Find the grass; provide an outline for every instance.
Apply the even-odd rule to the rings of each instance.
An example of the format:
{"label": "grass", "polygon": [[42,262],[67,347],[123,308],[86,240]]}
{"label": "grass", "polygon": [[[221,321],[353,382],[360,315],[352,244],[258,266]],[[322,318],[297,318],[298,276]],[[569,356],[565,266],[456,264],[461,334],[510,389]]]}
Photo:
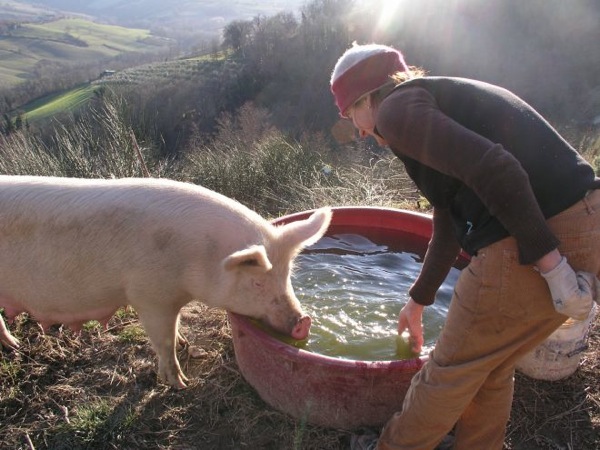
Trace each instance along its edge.
{"label": "grass", "polygon": [[78,40],[84,46],[95,48],[105,48],[116,53],[138,51],[147,46],[142,44],[147,40],[151,38],[151,34],[149,30],[128,28],[117,26],[97,23],[86,20],[73,18],[67,18],[41,24],[29,24],[24,28],[30,30],[35,37],[50,40],[55,40],[61,42],[75,42]]}
{"label": "grass", "polygon": [[55,128],[46,141],[33,134],[17,133],[6,136],[0,136],[0,173],[15,175],[19,174],[65,176],[87,178],[144,177],[146,162],[151,163],[157,176],[165,176],[170,173],[169,161],[154,161],[151,148],[147,148],[137,141],[132,129],[123,118],[124,105],[118,101],[106,103],[97,109],[93,109],[72,122],[56,122]]}
{"label": "grass", "polygon": [[9,33],[0,36],[0,84],[11,85],[27,79],[34,71],[36,64],[44,60],[69,66],[76,60],[78,64],[93,63],[128,52],[153,52],[166,48],[168,41],[152,36],[148,30],[126,28],[117,26],[101,24],[77,18],[65,18],[41,24],[23,24]]}
{"label": "grass", "polygon": [[130,343],[145,342],[145,333],[141,325],[137,324],[131,324],[125,327],[121,331],[118,336],[120,341],[126,343]]}
{"label": "grass", "polygon": [[141,65],[121,70],[112,75],[104,77],[94,82],[103,85],[140,84],[144,84],[148,83],[155,84],[171,84],[181,81],[200,80],[223,76],[229,70],[237,70],[237,62],[226,59],[221,54],[216,57],[210,56],[205,56],[168,61]]}
{"label": "grass", "polygon": [[24,117],[31,122],[75,111],[85,105],[94,96],[94,92],[98,89],[98,86],[87,84],[78,87],[65,92],[49,95],[39,99],[26,105],[22,109],[24,112]]}
{"label": "grass", "polygon": [[[9,356],[22,374],[19,378],[1,378],[0,383],[0,413],[5,419],[0,424],[0,441],[4,448],[44,448],[61,449],[110,448],[133,449],[137,448],[276,449],[341,449],[339,441],[348,434],[337,430],[327,430],[301,423],[265,406],[243,379],[236,366],[226,316],[222,311],[208,308],[199,304],[191,304],[185,311],[181,327],[194,346],[205,350],[193,359],[183,351],[179,356],[185,371],[193,379],[189,388],[181,392],[175,391],[157,382],[154,371],[155,361],[147,340],[134,344],[120,341],[120,319],[115,317],[109,324],[109,332],[99,335],[85,331],[79,336],[61,328],[42,336],[35,324],[27,320],[18,321],[18,335],[28,344]],[[12,384],[23,393],[8,398],[4,395]]]}
{"label": "grass", "polygon": [[112,408],[108,401],[103,399],[99,399],[89,404],[84,404],[77,408],[73,416],[66,424],[63,432],[67,434],[74,434],[78,435],[83,443],[96,441],[95,436],[102,432],[109,417]]}
{"label": "grass", "polygon": [[12,379],[14,382],[14,380],[18,373],[18,365],[14,364],[10,361],[4,361],[4,360],[0,362],[0,377],[6,377]]}
{"label": "grass", "polygon": [[[36,322],[23,313],[9,328],[23,343],[17,351],[0,351],[0,449],[162,449],[347,450],[351,431],[319,427],[288,416],[264,403],[243,377],[236,363],[226,312],[194,302],[183,308],[180,327],[192,346],[179,350],[180,365],[191,381],[187,390],[175,391],[156,379],[156,357],[132,310],[122,308],[109,322],[106,332],[94,322],[87,325],[79,335],[59,326],[44,334]],[[318,139],[308,142],[292,142],[267,127],[258,127],[265,122],[261,110],[248,109],[239,116],[221,121],[221,130],[211,150],[216,153],[204,162],[200,149],[190,150],[183,164],[177,165],[155,159],[151,146],[140,144],[151,175],[200,180],[218,179],[220,175],[238,178],[227,185],[228,193],[256,205],[267,217],[326,204],[372,204],[416,209],[419,199],[396,160],[383,155],[370,158],[354,154],[343,162],[321,151],[318,158],[307,149],[324,148]],[[536,381],[517,373],[512,414],[504,450],[589,450],[600,448],[600,315],[590,331],[589,346],[575,375],[557,382]],[[92,117],[56,130],[55,148],[23,135],[0,142],[0,172],[92,176],[143,176],[134,151],[129,129],[118,103],[106,105]],[[93,138],[90,131],[92,123],[100,126]],[[324,163],[332,170],[327,176],[322,170]],[[244,196],[253,191],[254,199]],[[246,123],[253,117],[257,123]]]}
{"label": "grass", "polygon": [[[320,170],[325,164],[317,152],[311,151],[300,145],[289,143],[282,136],[275,134],[260,140],[250,152],[237,148],[212,150],[207,149],[189,155],[184,165],[186,172],[190,174],[190,180],[244,203],[261,212],[279,213],[291,207],[281,204],[296,205],[303,201],[303,193],[297,189],[299,184],[309,190],[321,184],[323,176]],[[301,182],[297,182],[299,175],[303,177]]]}
{"label": "grass", "polygon": [[[216,57],[204,55],[194,58],[140,65],[132,68],[121,70],[93,81],[62,92],[46,95],[22,106],[18,109],[30,123],[74,112],[88,104],[90,100],[94,98],[96,92],[106,86],[119,86],[124,84],[165,83],[174,83],[181,81],[200,80],[212,76],[234,63],[225,60],[223,55]],[[14,78],[19,78],[19,58],[14,58],[13,63],[0,68],[0,81],[2,77],[3,70],[8,78],[10,72]]]}
{"label": "grass", "polygon": [[[192,357],[186,349],[179,352],[180,361],[191,382],[185,391],[174,391],[156,380],[154,355],[146,339],[134,343],[122,341],[118,336],[129,323],[115,317],[110,321],[108,333],[84,332],[80,336],[57,327],[45,336],[34,323],[25,318],[18,320],[14,330],[26,345],[16,352],[2,352],[3,361],[10,361],[10,376],[3,372],[0,378],[0,440],[2,448],[21,449],[41,448],[60,449],[118,448],[123,449],[155,448],[160,449],[203,448],[210,449],[335,450],[347,449],[350,433],[344,430],[328,429],[298,421],[266,405],[245,381],[237,368],[227,318],[224,312],[193,302],[183,310],[182,329],[193,347],[205,350]],[[600,388],[596,380],[600,362],[596,351],[600,346],[600,321],[596,320],[590,339],[590,351],[586,352],[579,370],[566,380],[555,382],[536,381],[517,374],[515,398],[505,446],[506,450],[595,449],[599,446]]]}

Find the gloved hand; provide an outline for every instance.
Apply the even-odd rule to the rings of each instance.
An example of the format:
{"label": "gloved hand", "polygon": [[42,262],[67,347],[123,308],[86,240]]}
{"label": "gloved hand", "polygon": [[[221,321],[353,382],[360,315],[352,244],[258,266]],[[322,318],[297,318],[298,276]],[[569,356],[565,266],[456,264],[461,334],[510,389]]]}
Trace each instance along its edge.
{"label": "gloved hand", "polygon": [[586,319],[593,305],[593,301],[598,301],[598,280],[595,275],[587,272],[575,272],[568,263],[566,258],[563,256],[560,263],[551,271],[541,274],[545,279],[549,287],[551,295],[556,311],[575,319],[580,320]]}

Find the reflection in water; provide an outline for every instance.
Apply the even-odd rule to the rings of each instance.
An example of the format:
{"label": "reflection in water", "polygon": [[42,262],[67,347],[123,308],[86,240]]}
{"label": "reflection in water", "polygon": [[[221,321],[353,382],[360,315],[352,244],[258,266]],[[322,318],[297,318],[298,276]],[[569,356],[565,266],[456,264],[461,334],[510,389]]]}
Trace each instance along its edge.
{"label": "reflection in water", "polygon": [[[408,299],[408,290],[418,275],[422,264],[422,255],[411,251],[396,250],[411,247],[395,240],[393,246],[375,243],[363,236],[355,234],[342,234],[323,238],[297,257],[292,281],[296,294],[305,310],[313,319],[310,336],[306,341],[296,345],[308,351],[335,357],[356,360],[388,360],[401,359],[401,355],[396,352],[398,313]],[[459,273],[459,269],[452,269],[437,295],[435,304],[425,308],[423,318],[425,343],[422,354],[428,353],[432,348],[445,320],[454,285]]]}

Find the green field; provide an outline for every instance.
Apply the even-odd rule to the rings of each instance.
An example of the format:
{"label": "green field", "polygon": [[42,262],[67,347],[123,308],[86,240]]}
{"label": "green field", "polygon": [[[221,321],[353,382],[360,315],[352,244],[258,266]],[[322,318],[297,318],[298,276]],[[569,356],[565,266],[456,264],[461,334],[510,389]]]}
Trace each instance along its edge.
{"label": "green field", "polygon": [[27,79],[35,70],[38,63],[45,61],[66,64],[96,62],[130,52],[155,52],[167,47],[168,41],[151,35],[148,30],[127,28],[96,23],[81,19],[67,18],[46,23],[36,24],[21,24],[0,35],[0,85],[13,85]]}
{"label": "green field", "polygon": [[225,55],[216,56],[200,56],[192,58],[142,65],[120,71],[103,77],[90,83],[86,83],[72,89],[58,93],[54,93],[37,99],[19,108],[25,118],[30,122],[48,118],[59,114],[72,112],[83,106],[94,96],[94,92],[104,86],[117,86],[125,84],[136,84],[153,83],[158,85],[162,83],[171,83],[184,80],[201,80],[224,70],[234,70],[235,63],[231,62],[227,63]]}
{"label": "green field", "polygon": [[94,90],[98,87],[88,84],[86,84],[62,93],[49,95],[30,103],[23,108],[25,118],[30,122],[41,119],[50,117],[57,114],[73,111],[87,103],[94,94]]}

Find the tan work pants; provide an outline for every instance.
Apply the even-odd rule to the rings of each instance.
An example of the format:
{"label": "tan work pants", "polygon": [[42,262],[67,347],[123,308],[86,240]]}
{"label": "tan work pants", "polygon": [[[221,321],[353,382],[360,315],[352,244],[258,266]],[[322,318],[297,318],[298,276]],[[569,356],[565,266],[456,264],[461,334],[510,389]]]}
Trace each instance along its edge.
{"label": "tan work pants", "polygon": [[[402,412],[396,413],[387,423],[379,440],[377,450],[432,450],[456,424],[454,450],[487,450],[502,449],[513,397],[514,369],[517,360],[545,340],[567,317],[555,312],[546,282],[533,267],[519,264],[516,243],[513,238],[506,238],[479,251],[462,272],[457,282],[445,325],[427,363],[414,377],[403,404]],[[600,190],[589,192],[585,199],[547,221],[561,242],[559,249],[574,269],[600,274]]]}

